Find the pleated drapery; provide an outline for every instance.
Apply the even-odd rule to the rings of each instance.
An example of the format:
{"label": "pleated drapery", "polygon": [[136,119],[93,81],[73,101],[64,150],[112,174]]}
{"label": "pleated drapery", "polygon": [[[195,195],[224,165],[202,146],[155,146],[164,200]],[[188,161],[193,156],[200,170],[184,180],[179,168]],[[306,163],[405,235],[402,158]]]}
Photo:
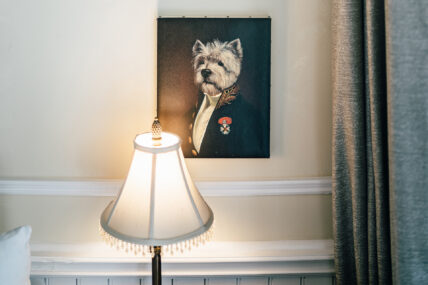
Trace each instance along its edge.
{"label": "pleated drapery", "polygon": [[338,284],[428,284],[428,173],[428,1],[379,1],[335,0],[333,4],[333,159],[333,206],[336,272]]}

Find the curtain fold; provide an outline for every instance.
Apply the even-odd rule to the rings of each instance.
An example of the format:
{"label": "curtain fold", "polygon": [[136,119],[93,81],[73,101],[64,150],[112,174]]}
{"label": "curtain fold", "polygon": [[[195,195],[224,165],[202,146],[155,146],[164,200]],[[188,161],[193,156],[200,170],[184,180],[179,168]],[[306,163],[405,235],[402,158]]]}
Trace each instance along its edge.
{"label": "curtain fold", "polygon": [[386,79],[384,9],[382,1],[373,0],[364,2],[360,1],[334,1],[333,10],[333,169],[333,207],[336,269],[338,284],[391,284],[391,254],[389,244],[390,237],[389,218],[388,163],[387,159],[388,147],[386,117],[386,104],[387,98]]}
{"label": "curtain fold", "polygon": [[339,284],[428,284],[428,254],[427,249],[428,237],[428,143],[428,2],[418,1],[381,1],[333,0],[333,47],[332,51],[333,103],[333,221],[334,229],[336,277]]}

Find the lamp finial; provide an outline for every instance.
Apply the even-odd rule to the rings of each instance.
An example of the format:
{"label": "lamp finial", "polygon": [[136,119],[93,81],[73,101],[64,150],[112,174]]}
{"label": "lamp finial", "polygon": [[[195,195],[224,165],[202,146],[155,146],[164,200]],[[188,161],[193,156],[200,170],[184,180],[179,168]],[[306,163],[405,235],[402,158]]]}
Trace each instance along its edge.
{"label": "lamp finial", "polygon": [[162,136],[162,128],[160,123],[157,117],[155,117],[155,118],[152,125],[152,140],[156,141],[161,140]]}

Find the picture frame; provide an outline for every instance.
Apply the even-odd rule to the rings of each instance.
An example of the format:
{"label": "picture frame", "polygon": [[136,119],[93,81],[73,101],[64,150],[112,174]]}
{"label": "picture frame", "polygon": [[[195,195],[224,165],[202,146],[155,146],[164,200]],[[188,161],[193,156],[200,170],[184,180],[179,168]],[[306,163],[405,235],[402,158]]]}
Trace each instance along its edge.
{"label": "picture frame", "polygon": [[158,21],[157,76],[157,114],[165,131],[175,133],[181,138],[184,157],[189,158],[270,158],[270,108],[271,18],[212,18],[160,17]]}

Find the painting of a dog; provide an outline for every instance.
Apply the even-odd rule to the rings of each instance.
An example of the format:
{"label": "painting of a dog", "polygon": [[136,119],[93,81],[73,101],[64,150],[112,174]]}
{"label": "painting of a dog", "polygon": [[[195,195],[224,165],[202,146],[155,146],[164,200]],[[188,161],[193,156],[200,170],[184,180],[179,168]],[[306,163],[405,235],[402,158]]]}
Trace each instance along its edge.
{"label": "painting of a dog", "polygon": [[[158,115],[165,130],[179,134],[182,140],[182,147],[185,157],[204,158],[256,158],[269,157],[269,108],[270,98],[269,93],[270,75],[269,62],[262,62],[252,67],[245,64],[270,59],[270,19],[257,19],[256,23],[265,28],[266,41],[257,48],[257,44],[245,30],[234,34],[238,37],[229,40],[230,29],[226,29],[225,33],[214,32],[216,24],[223,19],[183,19],[175,19],[167,18],[158,20]],[[175,32],[174,47],[179,39],[185,38],[186,42],[193,41],[192,45],[179,45],[183,51],[182,55],[176,54],[166,47],[172,40],[170,36],[164,37],[168,27],[174,30],[181,26],[176,22],[181,22],[182,30],[180,38]],[[201,26],[196,24],[205,22],[205,32],[201,32],[200,36],[187,35],[185,31],[196,21],[194,29],[199,30]],[[262,52],[258,60],[246,60],[247,49],[249,56],[256,54]],[[235,19],[239,22],[246,22],[251,19]],[[242,82],[241,73],[246,75],[246,80]],[[228,23],[233,24],[233,19],[224,19]],[[249,68],[263,69],[255,72]],[[180,80],[176,77],[180,74],[184,76]],[[190,59],[186,64],[182,58]],[[183,87],[185,79],[188,87]],[[253,80],[247,80],[253,74]],[[255,98],[254,91],[259,92]],[[193,72],[189,79],[189,71]],[[213,38],[207,38],[210,33]],[[175,88],[172,82],[177,82]],[[247,73],[245,67],[249,69]],[[189,86],[192,82],[193,87]]]}

